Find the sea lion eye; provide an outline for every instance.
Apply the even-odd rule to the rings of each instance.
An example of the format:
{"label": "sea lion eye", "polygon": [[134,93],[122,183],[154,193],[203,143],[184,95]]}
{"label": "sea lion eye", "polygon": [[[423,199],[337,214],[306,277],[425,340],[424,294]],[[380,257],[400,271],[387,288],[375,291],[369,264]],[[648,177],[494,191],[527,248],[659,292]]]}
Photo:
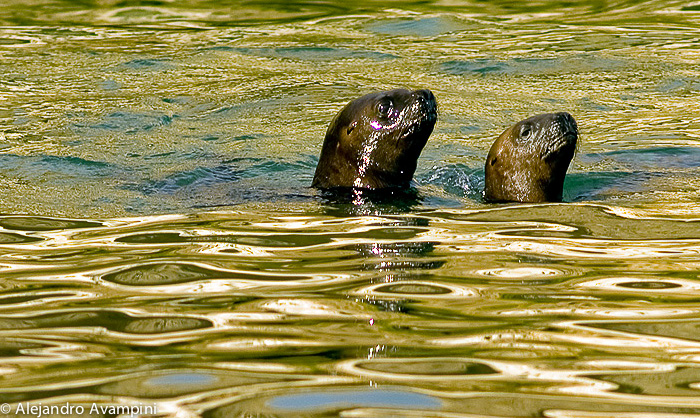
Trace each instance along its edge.
{"label": "sea lion eye", "polygon": [[379,113],[380,117],[385,118],[389,117],[391,111],[392,111],[393,107],[393,103],[391,99],[386,99],[381,101],[380,101],[377,106],[377,112]]}
{"label": "sea lion eye", "polygon": [[526,126],[521,129],[521,133],[520,134],[521,138],[526,139],[531,135],[531,129],[528,127]]}
{"label": "sea lion eye", "polygon": [[354,129],[357,123],[356,122],[352,122],[347,128],[346,134],[349,135]]}

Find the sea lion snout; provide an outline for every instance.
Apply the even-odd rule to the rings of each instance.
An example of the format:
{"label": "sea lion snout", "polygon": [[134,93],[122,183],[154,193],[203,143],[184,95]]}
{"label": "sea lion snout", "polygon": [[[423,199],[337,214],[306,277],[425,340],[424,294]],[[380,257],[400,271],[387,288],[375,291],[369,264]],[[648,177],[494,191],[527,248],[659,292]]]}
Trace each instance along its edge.
{"label": "sea lion snout", "polygon": [[434,95],[431,91],[427,89],[417,90],[413,93],[417,98],[423,107],[424,111],[426,115],[429,120],[433,120],[437,119],[437,101]]}
{"label": "sea lion snout", "polygon": [[578,136],[578,127],[576,122],[572,115],[567,112],[558,112],[554,114],[560,124],[563,128],[562,129],[565,135],[569,135],[570,134]]}
{"label": "sea lion snout", "polygon": [[561,132],[563,137],[568,141],[566,142],[571,142],[575,145],[578,138],[578,127],[576,122],[572,115],[567,112],[559,112],[554,114],[555,117],[560,127]]}
{"label": "sea lion snout", "polygon": [[[565,172],[576,148],[578,139],[578,128],[575,119],[567,112],[560,112],[556,113],[541,115],[545,120],[543,123],[545,129],[540,137],[543,158],[549,160],[557,159],[558,160],[551,163],[559,166],[565,163]],[[561,153],[571,154],[570,158],[558,158]],[[547,120],[551,118],[551,121]]]}

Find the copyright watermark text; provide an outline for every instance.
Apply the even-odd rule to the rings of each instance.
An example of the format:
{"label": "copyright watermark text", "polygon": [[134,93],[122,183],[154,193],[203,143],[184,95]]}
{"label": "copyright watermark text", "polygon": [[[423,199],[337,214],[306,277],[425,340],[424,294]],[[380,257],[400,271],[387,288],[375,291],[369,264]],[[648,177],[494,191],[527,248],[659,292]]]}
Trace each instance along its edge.
{"label": "copyright watermark text", "polygon": [[40,403],[25,402],[12,405],[6,403],[0,404],[0,413],[5,414],[9,414],[39,418],[46,416],[75,415],[98,415],[137,416],[158,415],[157,404],[150,404],[114,405],[94,403],[88,404],[74,404],[68,403],[60,404],[44,405]]}

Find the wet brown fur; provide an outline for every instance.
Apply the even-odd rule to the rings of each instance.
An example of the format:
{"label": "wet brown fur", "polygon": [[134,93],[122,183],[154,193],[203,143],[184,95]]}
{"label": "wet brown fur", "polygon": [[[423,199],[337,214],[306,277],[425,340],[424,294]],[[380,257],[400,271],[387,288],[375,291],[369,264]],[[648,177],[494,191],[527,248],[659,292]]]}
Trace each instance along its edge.
{"label": "wet brown fur", "polygon": [[312,186],[323,189],[352,187],[370,189],[377,189],[393,187],[408,187],[416,168],[418,157],[433,129],[437,117],[435,97],[429,90],[412,91],[404,89],[388,91],[368,94],[352,101],[341,110],[332,121],[327,131],[314,177]]}
{"label": "wet brown fur", "polygon": [[491,202],[558,202],[562,200],[563,185],[567,169],[574,155],[578,138],[578,130],[575,120],[567,112],[559,112],[534,116],[519,122],[504,131],[492,145],[485,163],[485,180],[484,199]]}

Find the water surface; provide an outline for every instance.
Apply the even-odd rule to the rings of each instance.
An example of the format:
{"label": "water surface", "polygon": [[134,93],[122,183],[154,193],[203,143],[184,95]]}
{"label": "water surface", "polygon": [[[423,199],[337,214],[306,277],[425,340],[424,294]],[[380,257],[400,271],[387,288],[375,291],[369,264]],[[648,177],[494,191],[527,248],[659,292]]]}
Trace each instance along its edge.
{"label": "water surface", "polygon": [[[18,405],[152,405],[165,417],[387,417],[679,417],[700,415],[700,235],[699,184],[700,6],[685,1],[501,2],[438,1],[364,2],[52,1],[3,2],[0,14],[0,400],[17,412]],[[353,98],[372,91],[400,87],[432,89],[439,101],[439,121],[420,159],[412,194],[360,204],[333,201],[309,188],[326,128],[335,113]],[[532,114],[565,110],[577,117],[582,139],[566,183],[564,204],[490,205],[481,201],[484,159],[492,141],[508,126]]]}

